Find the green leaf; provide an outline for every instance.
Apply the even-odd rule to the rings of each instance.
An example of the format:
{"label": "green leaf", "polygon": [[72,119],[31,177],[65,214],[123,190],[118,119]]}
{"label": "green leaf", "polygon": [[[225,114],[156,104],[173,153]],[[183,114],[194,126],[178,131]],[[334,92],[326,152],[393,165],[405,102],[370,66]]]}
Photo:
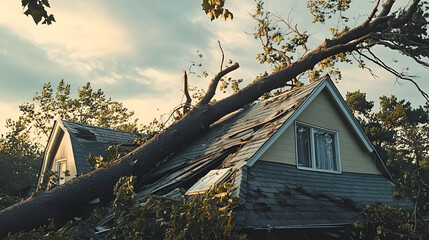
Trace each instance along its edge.
{"label": "green leaf", "polygon": [[24,13],[26,16],[31,15],[33,19],[36,24],[37,25],[41,20],[44,14],[44,11],[43,11],[39,9],[32,8],[28,8]]}

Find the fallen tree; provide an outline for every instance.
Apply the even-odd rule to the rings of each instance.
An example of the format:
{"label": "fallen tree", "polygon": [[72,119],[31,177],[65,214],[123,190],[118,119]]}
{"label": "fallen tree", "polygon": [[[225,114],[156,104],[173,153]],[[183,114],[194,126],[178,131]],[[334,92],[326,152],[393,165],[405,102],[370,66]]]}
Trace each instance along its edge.
{"label": "fallen tree", "polygon": [[[4,236],[9,232],[16,232],[22,230],[28,230],[47,223],[50,219],[64,217],[95,198],[112,195],[113,187],[120,177],[132,175],[138,176],[139,181],[144,180],[144,176],[158,163],[167,158],[209,129],[211,124],[228,114],[256,100],[265,93],[288,85],[301,74],[314,68],[316,64],[326,60],[333,61],[340,54],[349,54],[356,52],[383,67],[399,78],[413,82],[425,98],[429,101],[428,95],[411,79],[385,65],[369,50],[375,46],[381,45],[409,56],[421,64],[426,65],[422,59],[429,56],[429,42],[426,31],[414,34],[406,29],[427,27],[427,16],[423,10],[429,4],[415,0],[403,11],[396,13],[390,12],[395,1],[389,0],[381,7],[379,0],[366,20],[360,25],[344,32],[331,39],[326,39],[323,43],[294,62],[290,62],[280,70],[253,83],[234,94],[211,105],[210,101],[215,94],[218,84],[222,77],[240,67],[237,63],[219,72],[212,80],[205,95],[198,104],[181,119],[143,145],[127,155],[102,168],[68,182],[47,192],[40,192],[17,204],[5,209],[0,212],[0,236]],[[380,13],[376,16],[376,12],[381,9]]]}

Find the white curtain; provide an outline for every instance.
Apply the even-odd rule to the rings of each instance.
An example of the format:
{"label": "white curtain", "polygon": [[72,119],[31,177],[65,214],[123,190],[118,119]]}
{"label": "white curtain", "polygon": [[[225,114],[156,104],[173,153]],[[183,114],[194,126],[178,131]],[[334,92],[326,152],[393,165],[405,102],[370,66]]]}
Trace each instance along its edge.
{"label": "white curtain", "polygon": [[334,138],[334,134],[324,132],[315,130],[314,133],[315,154],[316,160],[316,168],[318,169],[333,170],[337,170],[336,162],[335,157],[335,149],[334,145],[335,143]]}

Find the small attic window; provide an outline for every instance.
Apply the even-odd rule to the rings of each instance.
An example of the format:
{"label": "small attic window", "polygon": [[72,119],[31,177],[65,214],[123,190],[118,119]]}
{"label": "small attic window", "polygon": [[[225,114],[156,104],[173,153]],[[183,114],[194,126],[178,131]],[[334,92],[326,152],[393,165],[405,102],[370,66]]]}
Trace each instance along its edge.
{"label": "small attic window", "polygon": [[186,193],[186,195],[194,195],[203,194],[207,192],[212,185],[218,184],[227,177],[231,173],[232,169],[233,168],[227,168],[223,169],[220,169],[212,170],[206,175],[195,183]]}
{"label": "small attic window", "polygon": [[96,138],[95,134],[87,129],[78,127],[75,128],[76,132],[73,134],[78,138],[83,139],[91,141],[95,141],[96,139]]}
{"label": "small attic window", "polygon": [[340,161],[338,137],[338,133],[332,130],[328,130],[302,123],[296,123],[296,148],[297,164],[298,168],[315,170],[319,171],[334,172],[340,173]]}

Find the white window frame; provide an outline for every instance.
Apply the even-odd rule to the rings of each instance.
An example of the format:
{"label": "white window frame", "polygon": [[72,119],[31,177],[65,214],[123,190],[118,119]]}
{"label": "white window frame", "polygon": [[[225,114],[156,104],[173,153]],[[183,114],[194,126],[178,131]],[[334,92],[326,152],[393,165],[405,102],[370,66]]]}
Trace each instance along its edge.
{"label": "white window frame", "polygon": [[[337,131],[328,129],[299,121],[295,121],[294,135],[295,137],[295,145],[296,165],[298,169],[300,169],[313,171],[333,173],[341,174],[341,162],[340,155],[339,138],[339,134]],[[315,130],[326,132],[334,135],[335,149],[335,158],[338,168],[337,170],[332,170],[320,169],[316,167],[316,157],[315,153],[314,134]],[[310,129],[310,145],[311,167],[299,166],[298,159],[298,144],[297,127],[302,126],[306,127]]]}
{"label": "white window frame", "polygon": [[64,184],[66,181],[66,173],[64,172],[63,174],[61,171],[61,165],[64,164],[65,168],[65,172],[66,170],[67,172],[67,164],[66,159],[58,159],[60,160],[56,160],[56,168],[58,180],[57,184],[60,185]]}

